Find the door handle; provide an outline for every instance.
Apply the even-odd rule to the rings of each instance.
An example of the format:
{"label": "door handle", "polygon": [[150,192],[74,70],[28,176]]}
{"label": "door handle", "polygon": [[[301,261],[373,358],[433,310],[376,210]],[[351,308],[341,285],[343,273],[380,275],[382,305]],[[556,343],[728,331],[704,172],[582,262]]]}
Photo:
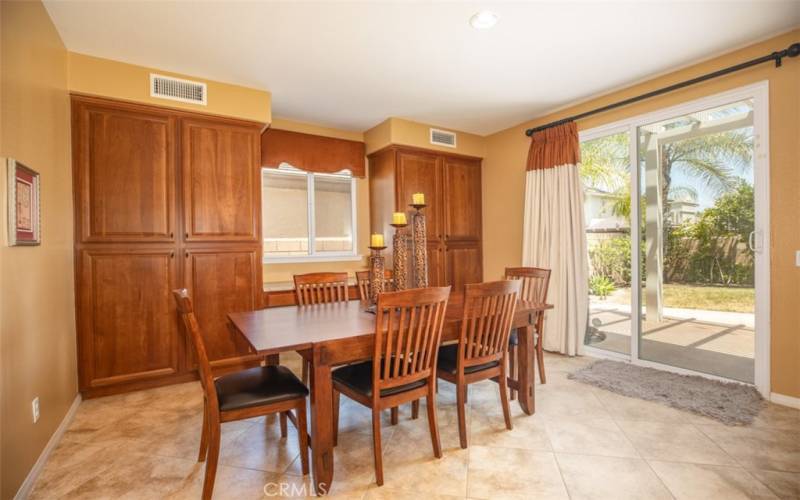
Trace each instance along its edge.
{"label": "door handle", "polygon": [[763,233],[759,230],[755,230],[750,233],[748,239],[748,246],[752,252],[763,252]]}

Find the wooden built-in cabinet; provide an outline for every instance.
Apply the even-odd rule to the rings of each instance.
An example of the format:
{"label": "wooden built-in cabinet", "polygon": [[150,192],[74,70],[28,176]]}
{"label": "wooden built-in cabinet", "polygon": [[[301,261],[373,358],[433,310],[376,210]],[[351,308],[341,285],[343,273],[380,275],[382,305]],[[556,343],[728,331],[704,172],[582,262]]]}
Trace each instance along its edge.
{"label": "wooden built-in cabinet", "polygon": [[457,290],[466,284],[482,281],[482,218],[481,195],[481,159],[403,146],[390,146],[369,155],[370,205],[371,231],[384,233],[389,239],[394,230],[390,225],[392,212],[405,211],[410,216],[413,211],[409,206],[412,194],[421,192],[425,194],[429,269],[428,279],[431,286],[451,285]]}
{"label": "wooden built-in cabinet", "polygon": [[78,95],[72,96],[73,163],[75,202],[75,263],[80,389],[85,398],[194,379],[196,365],[175,310],[171,290],[185,286],[190,291],[211,358],[219,369],[239,363],[249,349],[227,329],[227,313],[261,307],[260,140],[261,124]]}

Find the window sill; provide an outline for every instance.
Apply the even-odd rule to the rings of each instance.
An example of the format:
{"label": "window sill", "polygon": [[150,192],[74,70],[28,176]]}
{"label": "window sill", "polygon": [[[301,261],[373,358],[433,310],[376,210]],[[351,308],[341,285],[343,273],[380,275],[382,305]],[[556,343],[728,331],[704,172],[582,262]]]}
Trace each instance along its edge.
{"label": "window sill", "polygon": [[315,255],[313,256],[298,256],[276,257],[263,257],[263,264],[278,264],[301,263],[330,262],[352,262],[364,260],[362,255]]}

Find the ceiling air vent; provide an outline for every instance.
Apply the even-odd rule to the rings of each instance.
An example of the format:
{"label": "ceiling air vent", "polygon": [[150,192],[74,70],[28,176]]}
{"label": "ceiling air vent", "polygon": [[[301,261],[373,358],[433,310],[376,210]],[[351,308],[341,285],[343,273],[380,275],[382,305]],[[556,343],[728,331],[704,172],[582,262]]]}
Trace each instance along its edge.
{"label": "ceiling air vent", "polygon": [[430,128],[430,143],[436,145],[455,148],[456,146],[456,133],[448,131]]}
{"label": "ceiling air vent", "polygon": [[205,83],[190,81],[177,78],[154,74],[150,74],[150,93],[151,97],[166,99],[183,102],[202,105],[207,105],[207,87]]}

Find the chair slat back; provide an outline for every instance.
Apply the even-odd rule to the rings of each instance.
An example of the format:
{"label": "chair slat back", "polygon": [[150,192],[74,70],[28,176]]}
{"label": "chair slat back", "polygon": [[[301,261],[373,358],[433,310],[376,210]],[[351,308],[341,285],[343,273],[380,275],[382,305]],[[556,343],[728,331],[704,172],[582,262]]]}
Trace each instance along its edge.
{"label": "chair slat back", "polygon": [[194,348],[199,367],[201,384],[211,408],[214,409],[218,408],[216,388],[213,382],[214,378],[204,341],[201,334],[193,309],[193,304],[186,289],[175,289],[172,293],[177,305],[177,309],[182,319],[187,334]]}
{"label": "chair slat back", "polygon": [[384,293],[379,296],[376,314],[375,348],[373,362],[373,398],[378,399],[381,390],[418,381],[427,378],[434,380],[437,355],[442,333],[450,290],[450,286],[444,287],[425,288]]}
{"label": "chair slat back", "polygon": [[544,304],[546,302],[551,271],[552,270],[532,267],[513,267],[505,269],[505,279],[510,280],[519,280],[523,283],[520,293],[520,300]]}
{"label": "chair slat back", "polygon": [[299,275],[294,275],[295,291],[296,299],[299,306],[308,305],[339,302],[344,302],[348,301],[348,277],[346,272],[337,273],[327,272],[311,273]]}
{"label": "chair slat back", "polygon": [[507,351],[511,326],[515,312],[521,284],[518,279],[465,285],[464,306],[458,352],[459,371],[465,367],[501,360]]}
{"label": "chair slat back", "polygon": [[[359,293],[359,297],[362,302],[367,302],[370,296],[369,291],[370,289],[369,270],[355,272]],[[385,270],[386,291],[392,291],[394,287],[393,273],[392,270]]]}

